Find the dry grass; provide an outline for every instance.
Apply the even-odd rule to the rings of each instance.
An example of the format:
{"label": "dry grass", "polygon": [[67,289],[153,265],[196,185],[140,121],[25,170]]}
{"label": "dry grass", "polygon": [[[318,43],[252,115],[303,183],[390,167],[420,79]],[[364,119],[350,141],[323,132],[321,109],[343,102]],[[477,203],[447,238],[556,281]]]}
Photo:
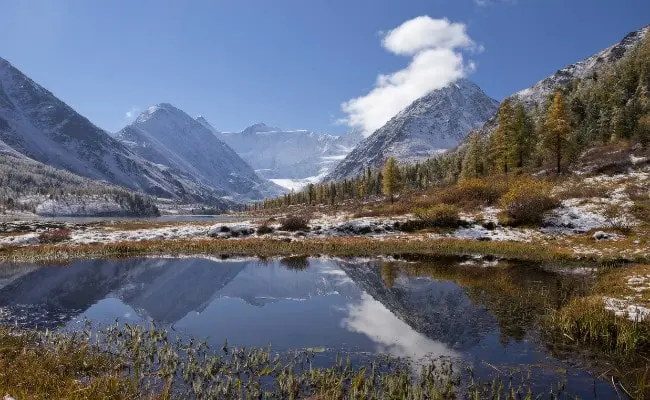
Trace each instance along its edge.
{"label": "dry grass", "polygon": [[39,337],[28,332],[17,333],[0,326],[0,395],[9,394],[17,399],[138,399],[143,398],[133,387],[130,381],[123,376],[121,365],[108,356],[97,351],[88,346],[71,341],[66,341],[50,346],[43,345]]}
{"label": "dry grass", "polygon": [[147,255],[198,254],[256,256],[268,257],[275,256],[308,255],[327,255],[347,257],[402,254],[445,255],[489,255],[506,259],[563,263],[617,262],[618,257],[578,257],[569,249],[548,245],[514,242],[489,242],[455,239],[430,239],[419,236],[378,239],[359,237],[339,237],[301,240],[261,238],[231,239],[203,239],[163,240],[140,242],[124,242],[105,244],[65,245],[43,245],[20,247],[7,247],[0,250],[0,262],[66,262],[74,259],[89,258],[115,258]]}

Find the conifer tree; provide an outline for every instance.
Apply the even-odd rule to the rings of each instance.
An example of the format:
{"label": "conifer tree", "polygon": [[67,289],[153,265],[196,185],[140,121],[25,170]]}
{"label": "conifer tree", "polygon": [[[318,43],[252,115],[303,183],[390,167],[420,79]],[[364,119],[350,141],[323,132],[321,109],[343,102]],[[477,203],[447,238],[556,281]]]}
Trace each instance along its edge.
{"label": "conifer tree", "polygon": [[389,198],[392,204],[394,200],[394,195],[397,189],[397,165],[396,161],[394,157],[389,157],[383,169],[383,194]]}
{"label": "conifer tree", "polygon": [[489,150],[490,158],[494,171],[508,174],[509,170],[509,165],[512,161],[513,157],[513,151],[509,146],[514,135],[514,111],[510,100],[506,99],[501,105],[498,112],[498,116],[499,124],[497,128],[490,138],[490,148]]}
{"label": "conifer tree", "polygon": [[554,96],[550,107],[548,113],[546,121],[546,130],[544,140],[544,146],[553,154],[556,164],[557,175],[561,173],[562,158],[566,149],[569,136],[571,130],[569,118],[563,95],[558,90]]}
{"label": "conifer tree", "polygon": [[523,104],[518,104],[515,111],[513,126],[513,131],[510,142],[508,146],[509,150],[509,163],[517,168],[522,169],[528,160],[533,150],[534,142],[534,129],[532,123],[525,110]]}
{"label": "conifer tree", "polygon": [[463,162],[460,179],[463,180],[471,179],[479,177],[483,175],[483,161],[482,163],[483,150],[480,136],[477,132],[470,134],[468,147]]}

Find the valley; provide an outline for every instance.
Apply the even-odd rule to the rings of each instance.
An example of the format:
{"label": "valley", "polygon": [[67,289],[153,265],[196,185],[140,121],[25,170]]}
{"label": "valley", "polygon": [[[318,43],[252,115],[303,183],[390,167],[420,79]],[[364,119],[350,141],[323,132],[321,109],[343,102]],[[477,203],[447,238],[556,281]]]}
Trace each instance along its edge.
{"label": "valley", "polygon": [[[191,398],[390,399],[649,398],[650,385],[650,25],[631,32],[618,43],[561,69],[531,86],[495,100],[467,77],[477,66],[461,56],[482,54],[482,45],[465,36],[465,25],[422,15],[380,34],[383,48],[396,55],[413,56],[412,65],[391,75],[381,73],[366,97],[353,98],[341,107],[349,115],[333,124],[336,134],[318,130],[281,128],[260,122],[230,133],[204,116],[195,117],[167,101],[129,110],[120,130],[104,130],[0,57],[0,393],[8,400],[35,398],[109,398],[160,399]],[[431,56],[455,56],[461,71],[394,112],[384,125],[371,131],[348,111],[360,112],[384,90],[391,94],[379,108],[402,103],[401,84],[417,94],[425,80],[410,83],[405,76],[418,71]],[[393,42],[421,25],[430,28],[412,41]],[[250,96],[243,112],[253,113],[252,105],[280,101]],[[295,91],[301,102],[312,102],[312,93]],[[448,29],[457,39],[435,36]]]}

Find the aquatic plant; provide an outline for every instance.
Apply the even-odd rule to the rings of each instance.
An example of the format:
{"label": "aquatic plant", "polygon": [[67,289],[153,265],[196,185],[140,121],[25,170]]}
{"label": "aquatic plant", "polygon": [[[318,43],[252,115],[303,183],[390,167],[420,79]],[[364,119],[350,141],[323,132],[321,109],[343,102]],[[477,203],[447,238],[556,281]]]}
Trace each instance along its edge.
{"label": "aquatic plant", "polygon": [[[212,349],[204,341],[173,339],[165,329],[117,323],[98,332],[87,328],[81,333],[60,333],[27,331],[4,327],[0,329],[0,391],[22,398],[100,398],[159,399],[182,398],[209,399],[302,399],[442,399],[457,398],[488,399],[500,398],[507,399],[532,398],[532,392],[526,378],[498,377],[491,381],[476,380],[472,371],[458,371],[450,360],[438,360],[417,369],[402,361],[381,356],[364,365],[353,365],[349,357],[337,357],[329,367],[314,367],[314,353],[307,350],[282,355],[273,353],[270,348],[261,349],[230,346],[227,342],[219,349]],[[558,386],[556,395],[564,391]]]}

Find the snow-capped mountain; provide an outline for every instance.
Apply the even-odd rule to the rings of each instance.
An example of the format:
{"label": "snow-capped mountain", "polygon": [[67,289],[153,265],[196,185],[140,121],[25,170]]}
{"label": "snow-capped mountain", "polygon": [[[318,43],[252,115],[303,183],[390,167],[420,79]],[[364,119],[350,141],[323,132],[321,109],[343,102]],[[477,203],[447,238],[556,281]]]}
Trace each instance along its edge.
{"label": "snow-capped mountain", "polygon": [[[633,48],[643,40],[650,30],[650,24],[627,35],[619,42],[585,59],[569,65],[561,69],[530,87],[517,92],[510,96],[509,99],[515,102],[520,103],[529,111],[537,109],[543,105],[557,89],[561,88],[576,79],[581,79],[589,77],[607,67],[623,57],[629,50]],[[491,118],[481,127],[476,131],[482,135],[489,135],[498,127],[496,115]]]}
{"label": "snow-capped mountain", "polygon": [[226,133],[219,132],[202,117],[198,117],[197,121],[208,128],[218,137],[227,143],[245,160],[254,168],[259,175],[287,188],[296,189],[310,182],[316,182],[327,174],[340,160],[344,158],[361,139],[361,135],[354,132],[340,136],[303,130],[289,131],[259,123],[246,128],[242,132]]}
{"label": "snow-capped mountain", "polygon": [[211,130],[184,112],[166,102],[149,107],[132,123],[116,134],[116,138],[123,144],[142,157],[197,185],[213,189],[219,196],[230,196],[237,200],[256,200],[282,193],[282,189],[276,185],[259,177],[252,168],[225,143],[215,136]]}
{"label": "snow-capped mountain", "polygon": [[155,164],[138,155],[106,132],[93,124],[51,93],[26,76],[7,61],[0,57],[0,142],[0,148],[7,152],[9,148],[25,157],[26,160],[32,160],[85,177],[157,196],[190,201],[205,201],[215,207],[228,208],[233,202],[219,198],[230,193],[217,192],[213,187],[195,182],[171,171],[167,167]]}
{"label": "snow-capped mountain", "polygon": [[512,96],[515,100],[523,104],[526,108],[531,109],[543,104],[553,93],[557,89],[569,83],[575,79],[581,79],[592,75],[600,70],[604,67],[612,64],[623,57],[627,52],[638,44],[650,31],[650,25],[649,25],[627,35],[619,42],[588,58],[562,68],[552,75],[540,81],[531,87],[520,91],[516,93]]}
{"label": "snow-capped mountain", "polygon": [[51,93],[30,79],[4,59],[0,58],[0,140],[5,143],[2,147],[9,147],[25,156],[42,163],[93,179],[108,182],[132,189],[163,197],[182,198],[191,188],[186,187],[174,176],[136,155],[121,143],[93,124]]}
{"label": "snow-capped mountain", "polygon": [[382,165],[388,157],[393,156],[400,162],[410,162],[430,158],[438,153],[452,148],[459,144],[471,130],[480,126],[497,111],[498,102],[488,96],[474,83],[466,79],[461,79],[445,87],[431,92],[415,101],[395,116],[387,123],[358,145],[334,170],[326,179],[337,180],[355,176],[368,167],[377,167]]}

